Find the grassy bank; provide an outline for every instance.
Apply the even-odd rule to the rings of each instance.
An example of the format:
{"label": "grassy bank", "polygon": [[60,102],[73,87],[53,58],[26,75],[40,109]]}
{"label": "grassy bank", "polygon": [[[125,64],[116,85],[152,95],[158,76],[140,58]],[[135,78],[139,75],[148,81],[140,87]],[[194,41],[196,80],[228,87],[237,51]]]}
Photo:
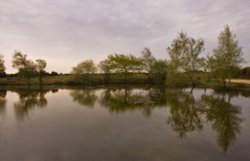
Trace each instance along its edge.
{"label": "grassy bank", "polygon": [[[123,85],[142,86],[140,85],[147,86],[164,86],[166,81],[164,75],[152,75],[150,76],[146,73],[128,73],[126,80],[122,73],[118,73],[114,74],[107,75],[103,74],[79,75],[73,75],[69,74],[65,75],[49,76],[43,76],[43,86],[86,86],[86,87],[90,86],[95,87],[106,86],[110,85],[111,86],[119,86]],[[0,84],[3,89],[3,86],[12,86],[27,87],[27,79],[16,76],[8,76],[6,77],[0,78]],[[196,79],[197,81],[196,87],[215,88],[213,89],[222,88],[221,84],[215,82],[210,80],[202,80],[206,77],[203,73],[202,75],[198,74]],[[231,79],[231,85],[228,89],[239,89],[250,90],[250,79]],[[39,87],[39,79],[36,77],[31,78],[31,86],[35,87]],[[182,87],[189,87],[188,80],[185,80]]]}
{"label": "grassy bank", "polygon": [[[106,85],[111,84],[116,85],[116,84],[120,85],[125,84],[130,85],[149,84],[164,85],[165,80],[165,76],[159,75],[155,75],[149,78],[148,74],[144,73],[129,73],[125,78],[123,74],[116,73],[118,74],[112,74],[108,75],[102,74],[78,75],[73,75],[67,74],[69,75],[48,76],[44,76],[43,79],[43,85],[94,85],[92,86],[101,85]],[[26,86],[27,84],[27,79],[16,76],[12,77],[6,77],[0,78],[0,85],[9,86]],[[31,79],[31,85],[39,85],[39,79],[36,77],[32,78]]]}

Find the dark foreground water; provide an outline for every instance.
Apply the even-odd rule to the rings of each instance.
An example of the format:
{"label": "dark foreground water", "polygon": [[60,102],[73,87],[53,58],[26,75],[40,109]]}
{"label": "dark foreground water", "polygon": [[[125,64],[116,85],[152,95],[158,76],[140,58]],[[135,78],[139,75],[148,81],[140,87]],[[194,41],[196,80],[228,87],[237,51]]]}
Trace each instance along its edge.
{"label": "dark foreground water", "polygon": [[250,98],[250,92],[227,92],[199,89],[192,90],[186,89],[182,90],[142,89],[121,88],[119,89],[100,89],[96,90],[84,89],[65,89],[49,91],[43,90],[24,90],[0,91],[0,161],[192,161],[250,161]]}

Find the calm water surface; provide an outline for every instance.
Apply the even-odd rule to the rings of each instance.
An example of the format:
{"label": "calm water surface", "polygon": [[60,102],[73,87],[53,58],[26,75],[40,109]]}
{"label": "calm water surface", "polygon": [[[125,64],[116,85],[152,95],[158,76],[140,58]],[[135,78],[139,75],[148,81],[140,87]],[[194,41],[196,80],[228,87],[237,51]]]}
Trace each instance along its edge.
{"label": "calm water surface", "polygon": [[250,92],[225,92],[208,89],[175,89],[167,90],[150,88],[144,89],[118,88],[120,89],[62,89],[50,91],[42,90],[0,90],[0,161],[122,161],[200,161],[209,161],[213,160],[224,161],[250,161]]}

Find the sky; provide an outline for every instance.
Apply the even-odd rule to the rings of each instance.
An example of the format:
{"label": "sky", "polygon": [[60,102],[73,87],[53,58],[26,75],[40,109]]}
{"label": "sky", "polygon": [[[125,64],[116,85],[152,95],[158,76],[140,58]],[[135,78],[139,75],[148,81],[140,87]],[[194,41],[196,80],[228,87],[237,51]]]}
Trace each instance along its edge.
{"label": "sky", "polygon": [[245,66],[250,65],[250,45],[248,45],[250,38],[250,0],[125,0],[121,1],[115,0],[12,0],[0,0],[0,52],[4,57],[7,69],[6,73],[13,73],[17,71],[11,67],[11,62],[14,51],[17,50],[27,54],[30,59],[34,60],[41,58],[47,60],[47,72],[55,71],[63,73],[69,73],[74,65],[82,61],[88,59],[92,59],[97,63],[107,57],[107,55],[115,53],[124,54],[133,54],[139,57],[143,48],[146,47],[150,48],[156,58],[163,59],[168,59],[168,55],[166,49],[181,31],[186,32],[188,35],[197,39],[201,38],[205,40],[205,50],[201,56],[205,56],[213,50],[217,45],[217,37],[227,24],[229,25],[232,31],[236,34],[239,41],[239,45],[243,47],[244,57],[246,61]]}

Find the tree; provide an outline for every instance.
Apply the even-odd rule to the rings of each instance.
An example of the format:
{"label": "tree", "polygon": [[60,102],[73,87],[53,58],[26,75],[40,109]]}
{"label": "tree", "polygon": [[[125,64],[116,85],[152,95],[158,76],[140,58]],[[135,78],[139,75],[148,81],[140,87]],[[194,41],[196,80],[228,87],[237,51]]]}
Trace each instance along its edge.
{"label": "tree", "polygon": [[149,81],[151,81],[152,70],[152,66],[153,64],[156,60],[154,56],[152,54],[151,50],[148,48],[144,48],[142,52],[142,56],[144,69],[146,72],[147,70],[148,76]]}
{"label": "tree", "polygon": [[6,67],[5,68],[4,62],[3,55],[0,54],[0,76],[4,76],[5,75],[5,71]]}
{"label": "tree", "polygon": [[156,60],[152,63],[151,67],[151,71],[153,80],[154,83],[159,84],[164,84],[165,80],[166,80],[167,72],[167,65],[168,65],[166,60]]}
{"label": "tree", "polygon": [[[204,49],[204,41],[201,39],[197,39],[197,40],[191,37],[188,37],[186,33],[181,32],[176,39],[172,42],[171,46],[167,48],[168,53],[170,57],[170,70],[172,70],[168,75],[168,79],[170,79],[170,82],[175,80],[180,72],[184,73],[192,84],[193,88],[195,85],[195,81],[196,83],[194,72],[200,70],[204,65],[204,58],[199,57],[201,53]],[[178,78],[181,79],[181,77]]]}
{"label": "tree", "polygon": [[47,65],[47,62],[45,60],[41,59],[37,59],[36,61],[37,63],[36,68],[37,66],[37,71],[39,74],[39,82],[41,86],[42,84],[42,77],[45,72],[45,69]]}
{"label": "tree", "polygon": [[82,82],[83,83],[90,83],[89,80],[89,74],[94,73],[97,71],[97,68],[94,62],[92,61],[94,60],[86,60],[84,61],[83,61],[78,64],[74,67],[72,69],[72,73],[77,75],[80,79]]}
{"label": "tree", "polygon": [[109,82],[110,78],[111,64],[110,60],[106,59],[102,61],[98,64],[98,66],[102,73],[103,71],[104,74],[104,82],[107,84]]}
{"label": "tree", "polygon": [[208,70],[210,71],[212,75],[216,80],[220,80],[223,84],[224,87],[226,87],[226,79],[228,79],[230,84],[230,82],[231,78],[235,75],[236,71],[235,69],[240,68],[240,65],[245,61],[242,57],[243,54],[242,49],[243,48],[238,45],[238,40],[236,39],[236,35],[230,30],[229,26],[226,26],[224,30],[219,34],[218,39],[218,45],[216,49],[214,49],[213,54],[212,56],[208,56],[207,65]]}
{"label": "tree", "polygon": [[95,63],[94,64],[93,60],[86,60],[81,62],[75,67],[73,67],[72,72],[72,73],[77,74],[86,74],[95,73],[97,70]]}
{"label": "tree", "polygon": [[52,76],[58,76],[59,74],[57,72],[53,71],[49,74]]}
{"label": "tree", "polygon": [[127,81],[127,76],[129,72],[141,71],[142,69],[143,62],[141,58],[138,58],[133,55],[115,54],[108,56],[108,59],[110,62],[111,71],[120,72],[122,72],[124,75],[125,84]]}
{"label": "tree", "polygon": [[250,67],[249,66],[244,68],[243,68],[241,72],[241,73],[244,77],[248,77],[249,79],[250,73]]}
{"label": "tree", "polygon": [[15,51],[13,56],[12,65],[14,68],[18,69],[19,73],[19,75],[26,78],[27,80],[27,85],[30,86],[30,81],[31,77],[33,77],[35,75],[36,71],[36,66],[32,60],[27,59],[27,55],[25,54],[23,54],[19,51]]}

